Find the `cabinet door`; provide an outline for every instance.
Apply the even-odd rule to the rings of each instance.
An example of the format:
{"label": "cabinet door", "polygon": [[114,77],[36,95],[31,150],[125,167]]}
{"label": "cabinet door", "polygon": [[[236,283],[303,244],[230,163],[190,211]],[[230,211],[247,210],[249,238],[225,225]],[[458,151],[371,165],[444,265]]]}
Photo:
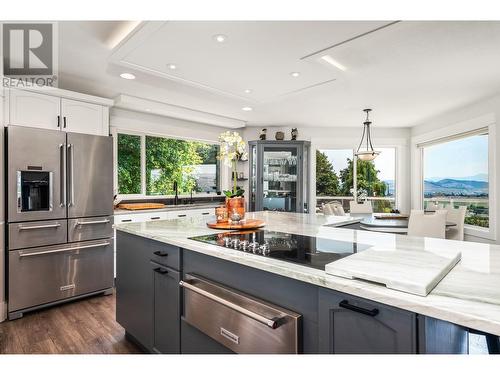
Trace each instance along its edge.
{"label": "cabinet door", "polygon": [[153,281],[150,260],[151,252],[147,247],[148,242],[140,237],[117,231],[116,244],[117,242],[116,267],[116,319],[118,323],[124,327],[127,333],[131,335],[148,350],[151,351],[153,346]]}
{"label": "cabinet door", "polygon": [[320,351],[324,353],[347,354],[383,354],[416,353],[417,348],[416,329],[416,314],[377,303],[324,289],[320,289],[319,296],[319,341]]}
{"label": "cabinet door", "polygon": [[60,117],[60,109],[61,99],[58,97],[26,91],[11,89],[9,99],[9,124],[12,125],[24,126],[57,130],[60,129],[61,122]]}
{"label": "cabinet door", "polygon": [[61,99],[62,125],[63,130],[70,132],[99,135],[108,135],[107,129],[103,125],[103,106],[69,99]]}
{"label": "cabinet door", "polygon": [[154,286],[154,341],[153,348],[155,352],[166,354],[180,354],[180,291],[179,283],[180,279],[179,272],[152,262],[151,264],[153,272]]}

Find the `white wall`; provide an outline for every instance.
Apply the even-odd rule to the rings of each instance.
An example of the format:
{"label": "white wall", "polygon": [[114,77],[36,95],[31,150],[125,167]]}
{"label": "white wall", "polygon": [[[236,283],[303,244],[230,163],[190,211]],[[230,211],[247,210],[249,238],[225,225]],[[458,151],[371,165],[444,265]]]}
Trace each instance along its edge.
{"label": "white wall", "polygon": [[[133,132],[191,140],[201,140],[209,142],[218,143],[218,136],[223,132],[231,129],[167,117],[115,108],[112,108],[110,112],[110,131],[112,135],[118,130]],[[223,166],[221,168],[221,188],[226,189],[230,186],[229,177],[231,172]],[[114,175],[115,189],[117,185],[116,169]],[[116,162],[116,150],[114,150],[114,157]]]}
{"label": "white wall", "polygon": [[420,158],[416,144],[420,142],[444,137],[453,134],[457,134],[477,128],[487,126],[489,127],[489,156],[490,210],[491,233],[484,235],[477,231],[466,231],[466,240],[494,243],[500,243],[498,236],[500,232],[500,206],[497,202],[500,196],[497,170],[500,165],[500,153],[496,150],[500,144],[500,132],[497,125],[500,117],[500,94],[491,98],[485,99],[457,110],[434,117],[412,128],[411,133],[411,144],[410,148],[411,154],[412,186],[418,187],[412,192],[412,206],[418,208],[421,204],[421,193],[420,188],[421,174]]}
{"label": "white wall", "polygon": [[[396,187],[397,201],[398,208],[403,212],[408,212],[410,208],[410,176],[409,167],[410,163],[409,148],[410,128],[379,128],[375,123],[372,132],[372,138],[374,147],[395,147],[397,156],[396,167],[396,178],[398,186]],[[362,136],[362,124],[358,127],[333,127],[329,128],[321,127],[316,127],[298,128],[299,135],[298,140],[307,140],[311,142],[311,162],[309,178],[310,184],[310,196],[311,198],[310,207],[314,207],[316,203],[316,193],[315,189],[316,183],[315,169],[316,165],[315,155],[317,149],[326,148],[357,148]],[[290,139],[291,127],[267,127],[267,140],[274,140],[276,131],[283,131],[285,134],[285,139]],[[259,134],[262,127],[247,127],[243,131],[245,141],[255,140],[259,138]],[[248,176],[248,171],[244,174]]]}

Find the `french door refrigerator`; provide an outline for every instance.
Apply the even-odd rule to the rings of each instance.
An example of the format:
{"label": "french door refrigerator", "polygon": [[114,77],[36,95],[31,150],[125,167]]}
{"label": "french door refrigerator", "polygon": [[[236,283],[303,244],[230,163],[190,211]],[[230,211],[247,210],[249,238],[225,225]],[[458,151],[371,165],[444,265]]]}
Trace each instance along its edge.
{"label": "french door refrigerator", "polygon": [[8,319],[21,318],[25,312],[69,300],[101,292],[111,293],[113,285],[113,191],[112,138],[108,137],[13,126],[8,126],[6,130],[6,202],[8,262]]}

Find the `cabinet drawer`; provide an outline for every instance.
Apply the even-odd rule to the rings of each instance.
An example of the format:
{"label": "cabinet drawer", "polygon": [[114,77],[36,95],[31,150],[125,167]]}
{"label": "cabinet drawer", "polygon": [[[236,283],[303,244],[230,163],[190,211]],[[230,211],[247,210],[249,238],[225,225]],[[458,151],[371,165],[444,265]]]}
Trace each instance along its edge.
{"label": "cabinet drawer", "polygon": [[23,250],[9,251],[9,312],[27,308],[90,292],[107,289],[113,287],[113,245],[112,240],[100,240]]}
{"label": "cabinet drawer", "polygon": [[67,242],[67,224],[66,220],[49,220],[47,221],[42,221],[18,223],[9,224],[9,249],[11,250],[16,249],[59,244]]}
{"label": "cabinet drawer", "polygon": [[184,290],[184,317],[185,321],[234,352],[242,354],[294,354],[300,351],[300,339],[301,315],[218,284],[194,275],[188,274],[181,283]]}
{"label": "cabinet drawer", "polygon": [[181,252],[179,248],[174,246],[154,241],[147,241],[148,245],[147,249],[142,249],[145,251],[149,250],[151,253],[151,261],[167,266],[176,270],[180,270],[181,255],[180,254]]}
{"label": "cabinet drawer", "polygon": [[345,354],[407,354],[416,353],[417,345],[416,314],[407,311],[349,295],[320,288],[319,295],[319,339],[320,351],[324,353]]}
{"label": "cabinet drawer", "polygon": [[113,236],[113,216],[106,216],[104,217],[84,218],[68,220],[68,241],[73,242],[97,239],[109,238]]}

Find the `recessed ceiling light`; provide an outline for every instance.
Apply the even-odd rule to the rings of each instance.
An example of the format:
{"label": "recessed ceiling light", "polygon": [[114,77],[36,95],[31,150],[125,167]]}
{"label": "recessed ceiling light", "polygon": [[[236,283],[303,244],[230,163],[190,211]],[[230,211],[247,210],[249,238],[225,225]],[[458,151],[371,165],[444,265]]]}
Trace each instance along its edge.
{"label": "recessed ceiling light", "polygon": [[245,88],[244,93],[248,94],[252,93],[252,90],[250,89],[246,89]]}
{"label": "recessed ceiling light", "polygon": [[329,55],[325,55],[321,57],[321,59],[339,69],[339,70],[346,71],[347,68],[334,59]]}
{"label": "recessed ceiling light", "polygon": [[119,75],[121,76],[120,77],[124,79],[131,80],[135,79],[136,78],[134,74],[130,73],[123,73]]}
{"label": "recessed ceiling light", "polygon": [[296,77],[300,76],[300,72],[291,72],[290,74],[292,77]]}
{"label": "recessed ceiling light", "polygon": [[167,64],[167,67],[172,70],[174,70],[178,67],[174,64]]}
{"label": "recessed ceiling light", "polygon": [[241,108],[243,109],[241,110],[246,111],[252,111],[253,109],[252,107],[246,106]]}
{"label": "recessed ceiling light", "polygon": [[221,34],[218,34],[213,36],[213,39],[218,42],[221,43],[225,42],[227,38],[225,35]]}

